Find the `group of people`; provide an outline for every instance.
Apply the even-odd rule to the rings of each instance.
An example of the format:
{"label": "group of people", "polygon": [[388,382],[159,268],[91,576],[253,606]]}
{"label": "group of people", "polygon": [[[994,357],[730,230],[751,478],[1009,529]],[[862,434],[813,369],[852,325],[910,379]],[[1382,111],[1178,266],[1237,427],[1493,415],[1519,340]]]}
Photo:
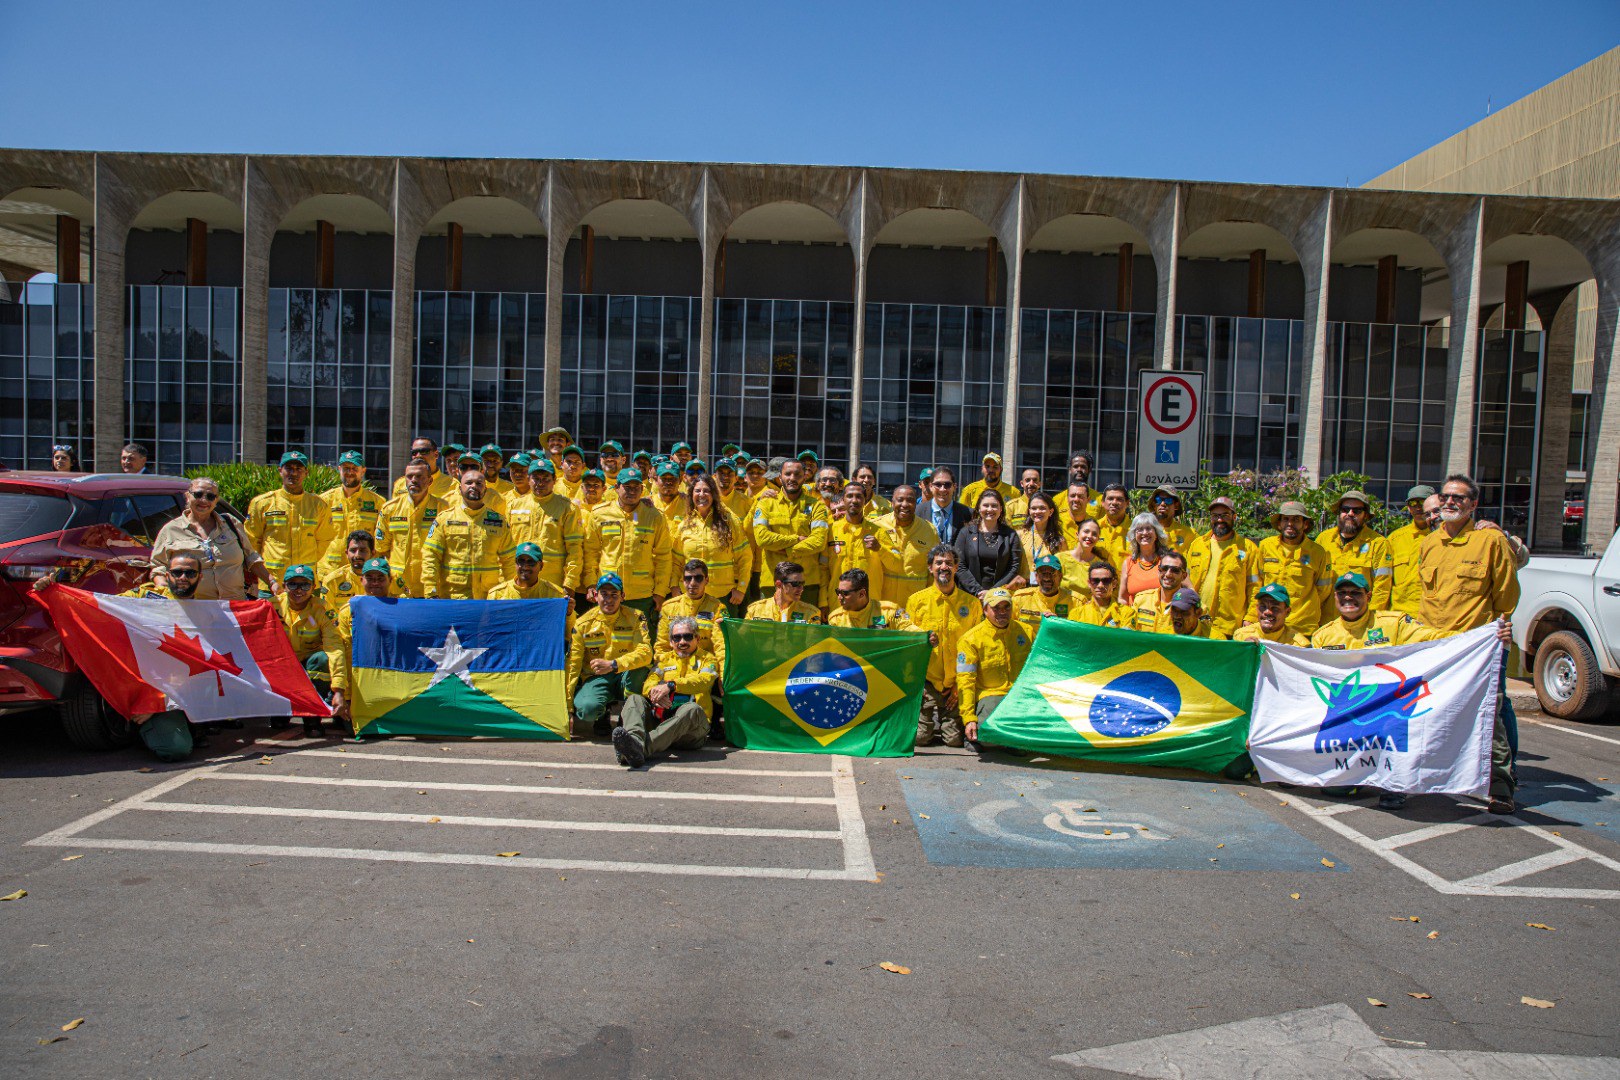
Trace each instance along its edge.
{"label": "group of people", "polygon": [[[218,486],[205,477],[192,480],[184,513],[161,530],[153,546],[153,579],[136,593],[228,599],[257,595],[275,602],[297,655],[329,694],[337,720],[347,720],[349,598],[563,599],[568,609],[567,694],[580,728],[613,740],[620,762],[632,767],[668,747],[700,744],[717,724],[724,643],[717,624],[725,617],[927,632],[932,645],[916,744],[978,745],[978,726],[1005,697],[1029,653],[1040,619],[1059,618],[1133,631],[1336,649],[1382,647],[1464,632],[1510,615],[1518,596],[1516,570],[1529,555],[1517,540],[1475,517],[1479,487],[1465,475],[1407,492],[1408,524],[1383,537],[1369,526],[1374,500],[1355,490],[1335,500],[1332,526],[1312,537],[1315,520],[1305,505],[1284,501],[1269,518],[1276,535],[1254,542],[1239,533],[1236,505],[1221,497],[1206,508],[1209,528],[1200,533],[1183,522],[1183,496],[1169,487],[1151,492],[1148,510],[1133,516],[1125,485],[1092,486],[1092,455],[1074,454],[1063,492],[1043,491],[1041,471],[1029,467],[1008,484],[999,454],[984,454],[980,476],[960,488],[952,468],[937,466],[881,495],[873,467],[862,464],[848,477],[813,451],[765,461],[727,445],[710,467],[683,441],[666,454],[630,453],[613,439],[597,447],[595,468],[565,430],[554,427],[527,453],[414,438],[408,466],[385,497],[368,485],[364,461],[352,450],[338,459],[341,485],[318,495],[305,490],[308,458],[291,450],[279,459],[280,488],[253,498],[242,521],[218,511]],[[1500,675],[1490,808],[1508,813],[1514,804],[1510,715]]]}

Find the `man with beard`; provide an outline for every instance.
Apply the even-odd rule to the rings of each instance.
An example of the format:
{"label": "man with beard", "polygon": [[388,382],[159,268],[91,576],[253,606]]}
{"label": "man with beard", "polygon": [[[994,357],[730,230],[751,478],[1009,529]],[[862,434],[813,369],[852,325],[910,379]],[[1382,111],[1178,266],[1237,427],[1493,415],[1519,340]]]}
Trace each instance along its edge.
{"label": "man with beard", "polygon": [[1075,620],[1094,626],[1134,629],[1135,614],[1133,609],[1117,602],[1117,575],[1113,567],[1104,560],[1098,559],[1089,564],[1087,582],[1090,596],[1079,605]]}
{"label": "man with beard", "polygon": [[1182,590],[1188,576],[1187,559],[1180,552],[1167,551],[1162,554],[1157,569],[1160,586],[1156,589],[1148,589],[1138,593],[1133,602],[1134,616],[1134,628],[1140,631],[1167,634],[1175,632],[1172,617],[1170,602]]}
{"label": "man with beard", "polygon": [[365,486],[366,471],[362,457],[357,451],[347,451],[338,457],[338,468],[341,479],[341,485],[325,492],[320,495],[330,508],[334,536],[318,568],[319,572],[328,573],[342,568],[346,561],[348,538],[355,530],[364,530],[369,534],[373,532],[384,500],[373,490]]}
{"label": "man with beard", "polygon": [[[1286,624],[1303,635],[1311,634],[1327,619],[1331,619],[1331,560],[1324,548],[1308,538],[1309,511],[1303,504],[1293,501],[1283,503],[1271,516],[1270,523],[1279,535],[1264,538],[1258,545],[1259,585],[1280,584],[1288,593],[1291,602]],[[1257,614],[1251,602],[1245,621],[1256,622]]]}
{"label": "man with beard", "polygon": [[959,637],[982,619],[982,609],[972,595],[957,587],[955,578],[958,562],[954,548],[941,542],[929,552],[928,569],[933,582],[911,596],[905,609],[914,629],[929,632],[932,649],[926,675],[915,746],[930,746],[938,737],[949,747],[963,747],[964,736],[959,707],[955,659]]}
{"label": "man with beard", "polygon": [[1220,497],[1212,501],[1209,510],[1211,531],[1193,544],[1189,553],[1189,582],[1203,600],[1206,613],[1217,630],[1230,638],[1244,621],[1257,588],[1260,563],[1257,544],[1236,532],[1236,507],[1230,499]]}
{"label": "man with beard", "polygon": [[971,510],[976,507],[979,495],[986,489],[993,488],[1002,496],[1003,506],[1008,500],[1017,496],[1018,490],[1002,480],[1002,458],[998,453],[990,452],[983,456],[981,467],[982,477],[964,486],[958,497],[958,502]]}
{"label": "man with beard", "polygon": [[914,630],[905,611],[892,603],[873,599],[870,594],[870,579],[863,569],[850,569],[842,573],[835,583],[838,605],[832,609],[827,620],[827,625],[863,629]]}
{"label": "man with beard", "polygon": [[868,494],[863,485],[851,481],[844,488],[836,503],[839,512],[831,523],[827,559],[828,580],[837,581],[846,570],[859,569],[868,576],[871,592],[876,599],[884,599],[885,591],[880,540],[881,528],[866,516]]}
{"label": "man with beard", "polygon": [[1085,521],[1092,518],[1092,495],[1088,486],[1082,481],[1071,481],[1066,490],[1064,507],[1060,514],[1060,522],[1066,547],[1071,550],[1077,545],[1079,526]]}
{"label": "man with beard", "polygon": [[1171,548],[1186,555],[1198,539],[1198,534],[1180,521],[1183,509],[1180,493],[1172,488],[1161,486],[1152,493],[1150,504],[1151,510],[1167,537]]}
{"label": "man with beard", "polygon": [[1099,521],[1101,528],[1101,537],[1097,545],[1098,553],[1106,552],[1106,556],[1113,565],[1123,568],[1131,554],[1129,491],[1123,484],[1108,484],[1103,491],[1100,505],[1104,515]]}
{"label": "man with beard", "polygon": [[1019,494],[1005,502],[1004,518],[1009,526],[1016,529],[1022,527],[1027,517],[1029,499],[1041,490],[1041,474],[1038,468],[1026,468],[1020,471],[1018,482]]}
{"label": "man with beard", "polygon": [[803,568],[804,590],[797,600],[819,609],[822,580],[820,559],[829,542],[830,520],[826,505],[819,497],[804,488],[804,467],[797,459],[782,463],[780,475],[781,490],[756,498],[752,523],[754,538],[760,548],[762,563],[759,588],[775,587],[774,568],[777,563],[792,562]]}
{"label": "man with beard", "polygon": [[513,576],[516,545],[502,512],[486,506],[486,475],[478,461],[463,459],[459,464],[461,471],[460,499],[453,507],[439,514],[423,546],[423,587],[426,598],[485,599],[490,588]]}
{"label": "man with beard", "polygon": [[910,598],[926,586],[930,578],[931,554],[942,540],[932,524],[917,514],[918,489],[910,485],[901,485],[893,491],[893,514],[891,522],[878,534],[878,539],[884,586],[883,599],[909,610]]}
{"label": "man with beard", "polygon": [[405,490],[385,504],[380,511],[375,534],[375,555],[388,558],[397,588],[402,595],[419,598],[425,595],[422,577],[422,547],[445,504],[443,500],[431,493],[432,472],[424,460],[416,458],[405,469]]}
{"label": "man with beard", "polygon": [[1372,530],[1369,524],[1371,500],[1365,493],[1353,490],[1342,495],[1329,507],[1337,525],[1319,534],[1316,540],[1328,553],[1332,561],[1332,571],[1335,578],[1351,573],[1358,573],[1371,584],[1370,606],[1373,611],[1388,610],[1391,606],[1393,579],[1393,562],[1387,540]]}

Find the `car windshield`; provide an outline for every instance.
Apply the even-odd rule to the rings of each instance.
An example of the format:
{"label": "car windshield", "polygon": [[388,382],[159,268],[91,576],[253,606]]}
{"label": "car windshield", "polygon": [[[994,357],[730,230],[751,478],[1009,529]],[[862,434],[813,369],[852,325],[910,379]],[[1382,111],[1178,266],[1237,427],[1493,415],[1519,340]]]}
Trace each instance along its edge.
{"label": "car windshield", "polygon": [[10,542],[32,538],[60,531],[67,525],[72,512],[72,505],[66,497],[24,492],[0,492],[0,543]]}

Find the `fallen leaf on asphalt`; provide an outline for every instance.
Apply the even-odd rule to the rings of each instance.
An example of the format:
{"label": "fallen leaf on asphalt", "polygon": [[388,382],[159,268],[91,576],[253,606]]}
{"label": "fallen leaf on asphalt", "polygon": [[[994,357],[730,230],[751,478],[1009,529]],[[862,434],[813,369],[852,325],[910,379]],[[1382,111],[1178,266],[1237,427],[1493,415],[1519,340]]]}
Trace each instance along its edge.
{"label": "fallen leaf on asphalt", "polygon": [[81,854],[75,854],[63,858],[61,861],[73,861],[85,857]]}
{"label": "fallen leaf on asphalt", "polygon": [[61,1041],[67,1041],[67,1036],[63,1035],[59,1035],[54,1037],[38,1039],[38,1045],[43,1046],[49,1045]]}
{"label": "fallen leaf on asphalt", "polygon": [[911,969],[888,961],[883,961],[879,965],[882,969],[897,974],[907,975],[911,974]]}
{"label": "fallen leaf on asphalt", "polygon": [[886,810],[886,804],[880,804],[879,808],[880,812],[882,810]]}
{"label": "fallen leaf on asphalt", "polygon": [[9,901],[20,900],[28,895],[27,890],[18,890],[10,894],[4,896],[0,896],[0,901]]}
{"label": "fallen leaf on asphalt", "polygon": [[143,767],[136,770],[139,773],[150,773],[155,770],[151,767]]}
{"label": "fallen leaf on asphalt", "polygon": [[1330,868],[1337,866],[1335,862],[1326,858],[1322,858],[1320,861],[1323,866]]}
{"label": "fallen leaf on asphalt", "polygon": [[466,939],[467,944],[468,943],[475,943],[475,939]]}
{"label": "fallen leaf on asphalt", "polygon": [[419,790],[418,789],[417,794],[422,795],[429,793],[425,790]]}
{"label": "fallen leaf on asphalt", "polygon": [[1301,899],[1301,894],[1297,892],[1289,894],[1291,899],[1296,900]]}
{"label": "fallen leaf on asphalt", "polygon": [[1082,808],[1082,813],[1097,813],[1100,811],[1096,808],[1092,807]]}
{"label": "fallen leaf on asphalt", "polygon": [[1427,938],[1430,940],[1435,940],[1439,939],[1440,935],[1439,931],[1432,931],[1428,933]]}
{"label": "fallen leaf on asphalt", "polygon": [[899,824],[901,820],[897,819],[892,819],[892,823],[895,824]]}
{"label": "fallen leaf on asphalt", "polygon": [[1216,847],[1219,849],[1220,848],[1224,848],[1225,844],[1224,842],[1220,843],[1217,843]]}
{"label": "fallen leaf on asphalt", "polygon": [[1541,1009],[1547,1009],[1554,1008],[1554,1002],[1542,999],[1537,999],[1526,996],[1521,998],[1521,1003],[1528,1006]]}
{"label": "fallen leaf on asphalt", "polygon": [[260,759],[259,764],[268,764],[273,762],[273,757],[266,755]]}
{"label": "fallen leaf on asphalt", "polygon": [[66,1024],[61,1026],[61,1030],[65,1032],[74,1030],[85,1023],[85,1018],[81,1017],[73,1020]]}
{"label": "fallen leaf on asphalt", "polygon": [[929,815],[923,814],[918,814],[919,818],[926,820],[930,819]]}
{"label": "fallen leaf on asphalt", "polygon": [[908,775],[904,775],[900,778],[905,779],[913,779],[914,777]]}
{"label": "fallen leaf on asphalt", "polygon": [[1419,922],[1420,918],[1416,916],[1392,916],[1388,917],[1393,921],[1399,921],[1415,923]]}
{"label": "fallen leaf on asphalt", "polygon": [[1432,998],[1432,994],[1417,992],[1408,992],[1407,996],[1415,999],[1426,1000]]}
{"label": "fallen leaf on asphalt", "polygon": [[522,853],[514,850],[509,852],[501,852],[497,853],[497,857],[516,857]]}
{"label": "fallen leaf on asphalt", "polygon": [[1366,1000],[1369,1005],[1382,1008],[1387,1006],[1387,1004],[1379,999],[1368,997]]}
{"label": "fallen leaf on asphalt", "polygon": [[427,819],[428,823],[441,823],[441,818],[435,816]]}
{"label": "fallen leaf on asphalt", "polygon": [[1112,830],[1104,827],[1103,832],[1104,835],[1112,835]]}
{"label": "fallen leaf on asphalt", "polygon": [[1526,923],[1526,926],[1530,928],[1547,931],[1553,931],[1556,929],[1543,923]]}

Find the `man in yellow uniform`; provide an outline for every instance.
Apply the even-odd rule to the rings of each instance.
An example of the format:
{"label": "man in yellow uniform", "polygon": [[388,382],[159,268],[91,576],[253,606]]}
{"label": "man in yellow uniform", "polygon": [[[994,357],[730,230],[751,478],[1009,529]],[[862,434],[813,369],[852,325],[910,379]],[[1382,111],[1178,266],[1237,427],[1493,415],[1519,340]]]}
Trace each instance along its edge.
{"label": "man in yellow uniform", "polygon": [[342,482],[340,486],[322,493],[321,497],[329,507],[334,534],[320,565],[321,572],[329,572],[341,568],[346,561],[346,538],[355,530],[364,530],[369,534],[373,532],[383,499],[377,492],[364,485],[366,473],[361,454],[349,450],[338,457],[338,468]]}
{"label": "man in yellow uniform", "polygon": [[746,614],[747,620],[821,624],[823,620],[819,608],[800,600],[805,590],[805,571],[801,565],[790,560],[779,561],[772,569],[773,594],[757,601],[748,607]]}
{"label": "man in yellow uniform", "polygon": [[444,505],[444,501],[430,492],[432,474],[425,460],[414,460],[405,468],[405,491],[384,504],[379,514],[375,534],[375,554],[389,560],[396,588],[401,595],[417,598],[424,597],[422,578],[422,547]]}
{"label": "man in yellow uniform", "polygon": [[[620,579],[624,605],[640,613],[655,628],[664,597],[669,593],[673,575],[672,542],[670,529],[664,517],[653,506],[643,505],[641,473],[634,469],[622,469],[618,475],[615,499],[598,506],[594,512],[586,544],[594,551],[598,577],[612,573]],[[588,551],[586,563],[592,562]]]}
{"label": "man in yellow uniform", "polygon": [[1101,508],[1104,516],[1099,519],[1101,534],[1095,550],[1100,553],[1106,552],[1106,556],[1115,567],[1123,569],[1131,551],[1129,493],[1122,484],[1111,484],[1104,488],[1101,498]]}
{"label": "man in yellow uniform", "polygon": [[513,576],[516,545],[502,513],[485,505],[486,475],[476,460],[462,462],[460,498],[457,504],[439,515],[423,546],[423,585],[426,598],[485,599],[490,588]]}
{"label": "man in yellow uniform", "polygon": [[512,484],[502,476],[502,470],[505,464],[506,456],[502,448],[495,443],[489,443],[480,448],[479,455],[486,481],[486,501],[496,505],[500,511],[504,514],[506,496],[512,491]]}
{"label": "man in yellow uniform", "polygon": [[1419,557],[1422,543],[1431,531],[1424,509],[1425,501],[1436,494],[1429,485],[1418,485],[1410,488],[1407,494],[1405,506],[1410,518],[1409,523],[1394,530],[1387,537],[1392,562],[1393,584],[1390,605],[1391,609],[1415,616],[1419,614],[1422,596],[1422,587],[1418,572]]}
{"label": "man in yellow uniform", "polygon": [[[1259,562],[1259,585],[1280,584],[1290,595],[1290,608],[1287,620],[1289,626],[1303,635],[1311,635],[1331,613],[1331,560],[1325,549],[1308,538],[1309,511],[1302,503],[1291,501],[1282,504],[1269,518],[1278,535],[1262,539],[1257,546]],[[1256,615],[1252,603],[1245,621],[1255,621]]]}
{"label": "man in yellow uniform", "polygon": [[1185,585],[1188,576],[1186,557],[1177,552],[1166,551],[1161,557],[1157,569],[1160,587],[1139,592],[1132,602],[1134,628],[1140,631],[1167,634],[1173,632],[1172,617],[1169,606],[1171,600]]}
{"label": "man in yellow uniform", "polygon": [[[541,548],[534,542],[527,541],[517,545],[514,555],[514,577],[491,587],[486,599],[492,600],[545,599],[563,599],[572,602],[572,595],[544,577],[542,573],[544,554]],[[571,612],[567,622],[571,629],[574,621]]]}
{"label": "man in yellow uniform", "polygon": [[[375,557],[366,561],[361,569],[361,595],[382,599],[396,598],[391,567],[386,559]],[[353,617],[351,605],[345,603],[339,607],[335,614],[335,622],[343,658],[352,675],[353,636]],[[353,729],[358,742],[358,724]]]}
{"label": "man in yellow uniform", "polygon": [[728,606],[723,599],[708,595],[709,572],[705,563],[698,559],[688,559],[681,570],[681,587],[673,596],[664,602],[661,615],[664,620],[686,617],[696,621],[700,649],[713,653],[723,664],[725,654],[724,641],[718,626],[719,621],[728,615]]}
{"label": "man in yellow uniform", "polygon": [[[346,719],[348,714],[347,696],[349,667],[338,633],[335,618],[314,596],[315,572],[310,564],[297,564],[287,568],[283,574],[284,591],[273,600],[298,661],[302,663],[318,691],[324,690],[333,709],[333,716]],[[306,737],[319,737],[321,717],[301,717]],[[271,721],[271,728],[285,727],[287,720]]]}
{"label": "man in yellow uniform", "polygon": [[863,463],[856,468],[852,475],[853,482],[859,483],[867,492],[866,504],[870,515],[881,516],[892,513],[892,506],[889,500],[879,494],[876,470],[872,465]]}
{"label": "man in yellow uniform", "polygon": [[1201,600],[1195,590],[1182,586],[1170,599],[1167,605],[1170,618],[1170,634],[1225,641],[1225,635],[1214,629],[1211,620],[1203,613]]}
{"label": "man in yellow uniform", "polygon": [[1320,533],[1316,539],[1332,559],[1332,571],[1335,578],[1351,572],[1358,572],[1372,584],[1371,606],[1374,611],[1388,610],[1391,606],[1393,579],[1393,561],[1387,540],[1372,530],[1368,524],[1371,506],[1371,499],[1361,491],[1350,491],[1341,496],[1329,509],[1336,520],[1336,526]]}
{"label": "man in yellow uniform", "polygon": [[1059,511],[1063,538],[1068,548],[1072,550],[1077,543],[1079,526],[1085,521],[1091,519],[1091,490],[1084,482],[1073,481],[1069,484],[1066,490],[1064,508]]}
{"label": "man in yellow uniform", "polygon": [[1135,629],[1135,610],[1117,602],[1118,574],[1106,560],[1096,559],[1088,567],[1087,583],[1089,595],[1085,601],[1079,604],[1076,620],[1094,626]]}
{"label": "man in yellow uniform", "polygon": [[864,570],[853,568],[841,573],[835,585],[838,604],[829,613],[827,624],[833,626],[866,629],[910,630],[914,629],[905,611],[892,603],[872,599],[870,592],[870,579]]}
{"label": "man in yellow uniform", "polygon": [[1188,558],[1188,581],[1204,601],[1205,609],[1216,629],[1230,638],[1247,617],[1258,582],[1259,566],[1258,545],[1238,533],[1236,527],[1236,508],[1230,499],[1219,497],[1212,501],[1209,508],[1211,531],[1198,539],[1185,553]]}
{"label": "man in yellow uniform", "polygon": [[1049,617],[1078,621],[1080,606],[1070,591],[1061,585],[1062,565],[1057,557],[1049,553],[1039,556],[1035,561],[1033,571],[1036,584],[1013,591],[1015,614],[1019,620],[1038,630],[1041,619]]}
{"label": "man in yellow uniform", "polygon": [[774,564],[790,561],[804,568],[805,587],[799,600],[819,609],[822,582],[819,561],[829,542],[830,520],[826,506],[814,493],[803,486],[804,468],[798,461],[786,461],[781,468],[781,489],[755,500],[752,528],[763,562],[759,584],[762,590],[774,584],[773,570]]}
{"label": "man in yellow uniform", "polygon": [[1292,629],[1286,622],[1290,601],[1287,591],[1280,584],[1272,583],[1258,590],[1255,599],[1257,622],[1240,626],[1230,636],[1232,640],[1256,643],[1271,643],[1301,647],[1310,647],[1310,640]]}
{"label": "man in yellow uniform", "polygon": [[581,726],[589,725],[595,737],[609,736],[612,727],[606,715],[613,701],[622,701],[643,685],[652,656],[646,623],[641,613],[623,604],[623,581],[616,572],[601,574],[592,593],[597,606],[577,618],[570,640],[566,692]]}
{"label": "man in yellow uniform", "polygon": [[543,552],[542,576],[567,594],[571,601],[590,580],[586,548],[589,541],[594,546],[594,533],[589,529],[584,512],[556,489],[555,475],[549,458],[541,457],[529,466],[531,489],[529,500],[533,510],[528,519],[524,538],[537,544]]}
{"label": "man in yellow uniform", "polygon": [[929,554],[930,584],[911,596],[905,609],[914,629],[928,631],[932,648],[924,686],[915,746],[930,746],[938,736],[949,747],[963,747],[964,735],[960,712],[955,661],[959,637],[982,619],[982,609],[978,599],[956,585],[957,555],[954,547],[940,543]]}
{"label": "man in yellow uniform", "polygon": [[722,504],[735,515],[746,527],[751,523],[752,513],[752,498],[745,487],[739,483],[736,465],[731,459],[722,457],[716,463],[712,473],[720,490]]}
{"label": "man in yellow uniform", "polygon": [[[1508,620],[1520,598],[1516,560],[1504,531],[1477,527],[1474,520],[1480,490],[1472,478],[1457,473],[1446,479],[1439,494],[1441,522],[1421,544],[1419,572],[1424,592],[1419,616],[1424,625],[1451,634],[1465,633],[1494,620]],[[1498,673],[1496,722],[1492,742],[1492,776],[1488,809],[1497,814],[1513,813],[1516,778],[1513,761],[1516,744],[1516,719],[1505,693],[1506,649]]]}
{"label": "man in yellow uniform", "polygon": [[689,500],[682,486],[680,469],[672,463],[664,463],[655,467],[655,487],[651,499],[653,508],[661,514],[666,522],[672,536],[679,528],[680,522],[689,514]]}
{"label": "man in yellow uniform", "polygon": [[893,492],[893,518],[877,535],[883,579],[883,599],[907,609],[912,596],[926,587],[931,578],[931,554],[942,541],[934,525],[917,514],[918,489],[911,485],[899,485]]}
{"label": "man in yellow uniform", "polygon": [[587,467],[585,453],[582,447],[575,445],[569,445],[564,448],[562,470],[557,476],[556,490],[572,501],[578,496],[582,479]]}
{"label": "man in yellow uniform", "polygon": [[[425,463],[429,470],[429,493],[441,499],[455,490],[457,482],[453,467],[454,461],[464,451],[460,444],[450,443],[443,448],[443,461],[441,465],[440,451],[433,439],[425,436],[417,436],[412,442],[410,449],[410,461],[406,467],[419,461]],[[390,498],[397,498],[406,492],[407,477],[403,474],[393,484]]]}
{"label": "man in yellow uniform", "polygon": [[690,750],[701,749],[708,737],[714,712],[713,689],[722,668],[717,656],[700,646],[695,620],[685,615],[668,620],[668,644],[659,649],[640,693],[627,695],[620,722],[611,735],[619,764],[632,768],[640,767],[648,758],[672,748]]}
{"label": "man in yellow uniform", "polygon": [[1180,521],[1183,509],[1180,493],[1172,488],[1160,485],[1152,494],[1149,507],[1168,538],[1171,548],[1184,554],[1189,554],[1191,548],[1198,538],[1198,534]]}
{"label": "man in yellow uniform", "polygon": [[982,477],[965,485],[958,495],[958,502],[972,510],[976,510],[978,496],[988,488],[994,488],[1001,496],[1004,504],[1018,495],[1018,489],[1002,480],[1002,459],[999,453],[991,452],[983,455],[981,467]]}
{"label": "man in yellow uniform", "polygon": [[342,566],[322,574],[316,590],[317,598],[334,614],[346,609],[352,597],[364,594],[363,566],[375,556],[375,537],[371,532],[356,530],[347,535],[346,558]]}
{"label": "man in yellow uniform", "polygon": [[693,449],[689,443],[682,441],[674,444],[671,449],[670,456],[677,466],[678,471],[684,471],[686,465],[694,459],[695,455]]}
{"label": "man in yellow uniform", "polygon": [[302,564],[315,565],[325,553],[333,538],[333,526],[330,508],[320,496],[304,491],[304,483],[308,470],[308,458],[299,451],[287,451],[280,459],[281,488],[255,496],[249,504],[244,525],[249,538],[262,557],[273,582],[282,580],[288,566]]}
{"label": "man in yellow uniform", "polygon": [[508,463],[508,473],[512,488],[506,499],[505,516],[514,541],[518,543],[532,540],[537,512],[530,469],[534,461],[533,456],[520,452],[512,455]]}
{"label": "man in yellow uniform", "polygon": [[859,483],[849,482],[836,501],[840,512],[830,525],[830,537],[826,554],[828,579],[835,581],[848,569],[860,569],[868,575],[871,594],[882,600],[885,594],[880,535],[884,531],[866,516],[867,490]]}
{"label": "man in yellow uniform", "polygon": [[595,508],[603,502],[608,488],[606,476],[601,469],[589,469],[582,475],[579,493],[574,500],[575,505],[581,510],[582,516],[587,516],[593,512]]}
{"label": "man in yellow uniform", "polygon": [[1015,619],[1011,594],[1004,588],[986,589],[980,597],[985,619],[963,633],[957,643],[956,669],[961,711],[967,719],[964,726],[966,743],[978,752],[984,749],[978,738],[980,723],[994,712],[1009,691],[1028,658],[1035,634],[1031,628]]}
{"label": "man in yellow uniform", "polygon": [[603,476],[605,487],[615,486],[617,473],[626,466],[627,462],[624,446],[616,440],[607,440],[600,445],[598,451],[598,468]]}
{"label": "man in yellow uniform", "polygon": [[1019,475],[1018,486],[1019,494],[1007,500],[1005,506],[1005,518],[1009,526],[1016,529],[1022,526],[1026,520],[1030,498],[1041,490],[1041,474],[1038,468],[1024,468]]}

